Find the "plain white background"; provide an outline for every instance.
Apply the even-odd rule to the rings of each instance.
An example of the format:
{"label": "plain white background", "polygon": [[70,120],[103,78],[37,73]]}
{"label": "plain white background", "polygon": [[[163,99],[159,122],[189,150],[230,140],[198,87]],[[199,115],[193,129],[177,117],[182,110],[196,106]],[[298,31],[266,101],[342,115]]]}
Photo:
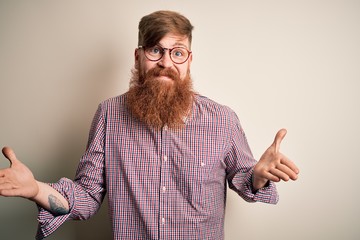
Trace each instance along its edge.
{"label": "plain white background", "polygon": [[[220,1],[162,0],[142,1],[138,0],[126,1],[12,1],[0,0],[0,146],[11,145],[21,160],[31,168],[38,179],[47,182],[53,182],[64,176],[73,178],[78,161],[85,148],[90,122],[99,102],[107,98],[123,93],[127,90],[137,42],[137,25],[141,17],[156,10],[167,9],[178,11],[188,17],[195,27],[193,34],[193,57],[192,74],[195,88],[198,92],[232,108],[237,112],[256,158],[271,144],[277,130],[284,127],[289,131],[280,149],[302,169],[298,181],[278,184],[280,202],[276,206],[257,203],[246,203],[232,191],[228,191],[225,231],[227,240],[248,239],[286,240],[291,239],[360,239],[360,196],[358,174],[360,167],[359,149],[360,121],[360,2],[355,0],[255,1],[236,0]],[[37,226],[35,204],[24,199],[0,198],[0,239],[33,239]],[[87,222],[67,222],[50,239],[111,239],[106,201],[97,216]],[[1,157],[0,168],[8,166],[7,160]]]}

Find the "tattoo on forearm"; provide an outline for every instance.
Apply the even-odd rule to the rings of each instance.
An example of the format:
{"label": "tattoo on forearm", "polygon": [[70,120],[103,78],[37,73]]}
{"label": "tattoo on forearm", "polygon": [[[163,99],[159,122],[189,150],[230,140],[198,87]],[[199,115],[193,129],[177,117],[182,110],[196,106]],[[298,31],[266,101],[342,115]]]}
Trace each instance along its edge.
{"label": "tattoo on forearm", "polygon": [[53,214],[58,215],[63,215],[68,213],[68,211],[64,206],[58,199],[58,198],[51,194],[50,194],[48,198],[49,203],[50,205],[50,209]]}

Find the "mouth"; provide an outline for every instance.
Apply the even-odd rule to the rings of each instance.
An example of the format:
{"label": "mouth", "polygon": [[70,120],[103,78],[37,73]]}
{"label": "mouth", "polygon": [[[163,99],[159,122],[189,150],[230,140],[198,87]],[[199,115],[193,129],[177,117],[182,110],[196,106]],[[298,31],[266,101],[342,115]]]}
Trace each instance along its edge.
{"label": "mouth", "polygon": [[156,67],[156,68],[151,69],[147,72],[144,74],[145,78],[152,79],[160,82],[173,83],[178,81],[179,79],[178,75],[174,70],[170,69],[164,69]]}
{"label": "mouth", "polygon": [[172,81],[174,80],[170,77],[165,75],[161,75],[157,77],[158,80],[165,81]]}

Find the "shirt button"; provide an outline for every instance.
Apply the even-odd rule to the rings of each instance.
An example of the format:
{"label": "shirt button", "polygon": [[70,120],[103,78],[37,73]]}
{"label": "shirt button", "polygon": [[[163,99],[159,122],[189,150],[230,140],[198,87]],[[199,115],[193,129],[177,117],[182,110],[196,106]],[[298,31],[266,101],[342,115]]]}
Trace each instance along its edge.
{"label": "shirt button", "polygon": [[163,159],[166,163],[167,159],[167,157],[168,156],[164,155]]}
{"label": "shirt button", "polygon": [[163,218],[161,220],[163,225],[164,223],[165,225],[165,218]]}
{"label": "shirt button", "polygon": [[205,165],[205,163],[203,162],[201,162],[201,167],[204,167]]}
{"label": "shirt button", "polygon": [[167,131],[168,129],[167,125],[166,125],[163,127],[164,131]]}
{"label": "shirt button", "polygon": [[164,185],[162,188],[163,193],[164,192],[166,192],[166,187]]}

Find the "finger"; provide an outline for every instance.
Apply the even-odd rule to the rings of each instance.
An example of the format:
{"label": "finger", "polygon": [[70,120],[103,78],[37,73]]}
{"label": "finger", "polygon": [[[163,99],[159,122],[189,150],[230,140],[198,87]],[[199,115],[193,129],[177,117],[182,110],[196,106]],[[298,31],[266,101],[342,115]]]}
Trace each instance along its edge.
{"label": "finger", "polygon": [[276,176],[269,172],[264,172],[263,175],[263,177],[271,181],[275,182],[279,182],[280,180],[280,178]]}
{"label": "finger", "polygon": [[297,174],[299,174],[299,170],[298,168],[292,161],[285,157],[286,158],[282,158],[280,161],[280,163],[286,166],[291,169],[291,170]]}
{"label": "finger", "polygon": [[14,163],[16,163],[18,161],[14,152],[10,147],[4,147],[2,150],[3,155],[10,161],[10,166]]}
{"label": "finger", "polygon": [[288,181],[289,180],[289,176],[287,175],[283,172],[278,169],[271,169],[270,172],[272,174],[280,179],[284,181]]}
{"label": "finger", "polygon": [[284,181],[288,181],[290,177],[291,180],[296,180],[297,178],[297,173],[296,173],[291,169],[285,165],[280,164],[280,165],[277,166],[277,170],[281,171],[281,172],[286,175],[283,175],[284,178],[280,178],[283,179]]}
{"label": "finger", "polygon": [[280,129],[277,133],[274,140],[273,145],[275,148],[275,152],[278,153],[280,148],[280,145],[282,141],[287,133],[287,130],[285,129]]}

